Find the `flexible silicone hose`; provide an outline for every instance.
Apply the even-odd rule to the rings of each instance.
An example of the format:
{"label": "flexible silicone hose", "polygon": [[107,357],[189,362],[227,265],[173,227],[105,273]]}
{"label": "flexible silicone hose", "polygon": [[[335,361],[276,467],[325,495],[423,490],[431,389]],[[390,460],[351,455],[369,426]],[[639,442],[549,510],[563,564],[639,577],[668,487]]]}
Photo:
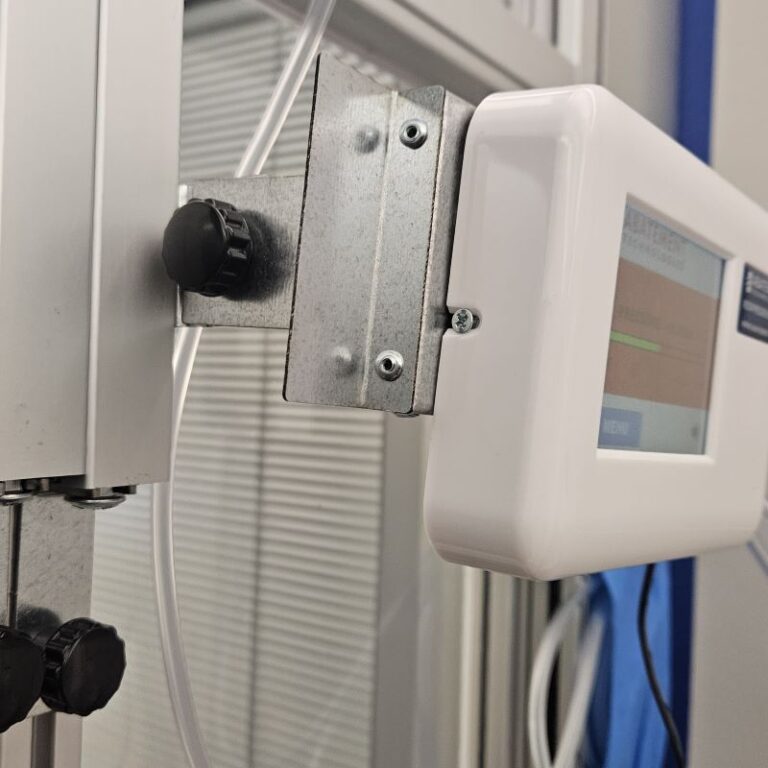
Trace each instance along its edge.
{"label": "flexible silicone hose", "polygon": [[546,628],[535,657],[531,677],[527,717],[528,733],[533,768],[574,768],[581,744],[595,680],[601,645],[604,625],[602,617],[596,615],[590,619],[581,642],[573,691],[557,755],[553,764],[549,749],[547,733],[547,698],[555,661],[569,625],[579,617],[588,595],[588,586],[585,581],[565,603],[560,606]]}
{"label": "flexible silicone hose", "polygon": [[[152,496],[152,526],[154,566],[161,646],[170,698],[181,742],[191,768],[211,768],[194,702],[189,669],[184,649],[176,585],[173,536],[173,484],[177,444],[186,395],[202,330],[198,327],[182,327],[177,331],[173,363],[174,390],[173,395],[171,474],[169,482],[154,485]],[[240,162],[235,175],[239,177],[260,172],[283,125],[288,112],[315,57],[336,0],[312,0],[297,39],[263,116]]]}

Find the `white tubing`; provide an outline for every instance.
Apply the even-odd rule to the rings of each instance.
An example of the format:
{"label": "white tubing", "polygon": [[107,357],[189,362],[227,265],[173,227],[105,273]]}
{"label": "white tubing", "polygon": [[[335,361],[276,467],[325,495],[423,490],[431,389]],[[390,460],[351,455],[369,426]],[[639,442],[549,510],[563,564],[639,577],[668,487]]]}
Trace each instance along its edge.
{"label": "white tubing", "polygon": [[[189,381],[203,328],[182,327],[177,332],[173,363],[174,386],[173,397],[171,467],[169,482],[155,485],[152,496],[152,525],[154,566],[161,646],[170,698],[181,741],[191,768],[211,768],[195,706],[187,661],[184,649],[177,596],[173,541],[173,485],[177,443]],[[296,42],[263,116],[242,158],[235,175],[239,177],[260,172],[284,123],[286,116],[317,53],[322,36],[335,4],[335,0],[312,0]]]}
{"label": "white tubing", "polygon": [[557,753],[553,768],[575,768],[584,735],[597,672],[604,630],[604,621],[601,615],[595,615],[589,620],[583,636],[578,658],[575,682],[563,731],[559,740]]}
{"label": "white tubing", "polygon": [[315,57],[335,4],[335,0],[312,0],[296,41],[273,93],[270,103],[249,143],[234,176],[241,177],[259,173],[284,123],[288,113]]}
{"label": "white tubing", "polygon": [[173,364],[174,381],[171,442],[170,477],[168,482],[155,484],[152,490],[152,521],[153,553],[160,639],[168,688],[180,738],[190,766],[194,768],[211,768],[196,712],[182,636],[176,586],[173,534],[173,487],[176,452],[183,408],[197,350],[202,333],[202,327],[180,327],[176,333]]}
{"label": "white tubing", "polygon": [[604,626],[602,618],[598,616],[593,617],[588,624],[583,637],[579,653],[575,683],[557,755],[553,764],[547,736],[547,715],[548,693],[555,662],[569,625],[579,617],[588,597],[588,586],[585,581],[570,598],[558,608],[544,632],[535,657],[531,676],[527,716],[528,735],[533,768],[571,768],[575,765],[582,740],[595,680]]}

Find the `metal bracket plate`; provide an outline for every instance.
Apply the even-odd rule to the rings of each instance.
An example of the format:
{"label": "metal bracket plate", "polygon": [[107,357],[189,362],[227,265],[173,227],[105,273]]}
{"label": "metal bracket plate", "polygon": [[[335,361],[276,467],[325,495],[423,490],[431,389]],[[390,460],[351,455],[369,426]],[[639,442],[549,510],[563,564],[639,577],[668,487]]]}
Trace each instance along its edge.
{"label": "metal bracket plate", "polygon": [[261,241],[257,248],[258,258],[250,289],[245,293],[234,298],[220,297],[212,298],[189,292],[181,292],[181,321],[187,325],[281,328],[289,328],[293,296],[296,258],[304,181],[303,177],[275,177],[257,176],[248,178],[203,180],[190,183],[187,188],[187,198],[211,198],[231,203],[243,213],[252,232],[258,233]]}
{"label": "metal bracket plate", "polygon": [[398,94],[324,54],[318,58],[306,177],[208,180],[190,183],[186,197],[221,199],[239,208],[262,241],[257,250],[260,260],[250,290],[235,298],[208,298],[189,292],[181,296],[181,320],[188,325],[291,328],[284,392],[287,401],[374,409],[412,415],[432,412],[442,336],[449,323],[446,296],[464,138],[474,108],[437,86]]}
{"label": "metal bracket plate", "polygon": [[[433,407],[441,337],[448,324],[445,300],[464,136],[473,108],[439,87],[422,88],[403,95],[392,92],[325,55],[318,64],[284,395],[288,401],[378,409],[403,414],[430,413]],[[410,125],[426,131],[426,139],[416,147],[405,133]]]}

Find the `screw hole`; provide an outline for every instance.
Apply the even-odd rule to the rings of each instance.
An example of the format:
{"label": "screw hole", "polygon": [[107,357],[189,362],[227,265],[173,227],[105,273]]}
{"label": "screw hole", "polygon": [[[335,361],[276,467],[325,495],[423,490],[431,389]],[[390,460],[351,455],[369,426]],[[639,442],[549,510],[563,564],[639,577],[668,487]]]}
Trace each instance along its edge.
{"label": "screw hole", "polygon": [[406,146],[412,149],[416,149],[423,145],[426,140],[428,131],[426,123],[420,119],[411,119],[402,124],[400,131],[400,140]]}
{"label": "screw hole", "polygon": [[387,381],[393,381],[397,379],[402,375],[404,363],[403,357],[399,352],[392,350],[385,350],[378,355],[375,361],[375,369],[379,377]]}

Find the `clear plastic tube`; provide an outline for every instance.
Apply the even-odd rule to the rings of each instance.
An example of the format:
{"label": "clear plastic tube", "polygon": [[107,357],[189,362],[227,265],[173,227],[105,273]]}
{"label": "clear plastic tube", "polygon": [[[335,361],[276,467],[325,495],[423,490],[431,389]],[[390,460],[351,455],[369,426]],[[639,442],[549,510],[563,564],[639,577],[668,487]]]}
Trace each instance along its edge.
{"label": "clear plastic tube", "polygon": [[[173,362],[174,380],[172,428],[171,471],[169,482],[155,485],[152,496],[152,519],[153,553],[161,646],[170,698],[181,741],[191,768],[211,768],[194,702],[189,670],[183,644],[176,585],[173,538],[173,487],[176,450],[186,395],[201,334],[202,328],[183,327],[177,331]],[[315,57],[336,0],[312,0],[296,42],[263,116],[242,158],[235,175],[241,177],[261,170],[283,125],[288,112]]]}
{"label": "clear plastic tube", "polygon": [[202,327],[180,327],[176,333],[173,363],[174,378],[170,464],[171,470],[169,482],[154,484],[152,491],[152,524],[153,552],[159,631],[169,693],[181,741],[191,768],[211,768],[196,712],[183,644],[177,595],[174,558],[173,515],[173,491],[175,460],[183,408],[197,350],[202,333]]}
{"label": "clear plastic tube", "polygon": [[335,0],[312,0],[296,41],[273,93],[271,101],[250,141],[235,173],[236,178],[259,173],[284,123],[288,113],[315,57],[335,4]]}
{"label": "clear plastic tube", "polygon": [[557,755],[553,764],[547,736],[547,700],[549,685],[557,656],[569,625],[578,618],[586,602],[589,588],[587,582],[583,582],[566,602],[560,606],[546,628],[535,657],[531,677],[527,716],[528,734],[533,768],[574,768],[582,740],[596,674],[602,640],[604,622],[600,616],[594,616],[587,625],[581,644],[574,687]]}

